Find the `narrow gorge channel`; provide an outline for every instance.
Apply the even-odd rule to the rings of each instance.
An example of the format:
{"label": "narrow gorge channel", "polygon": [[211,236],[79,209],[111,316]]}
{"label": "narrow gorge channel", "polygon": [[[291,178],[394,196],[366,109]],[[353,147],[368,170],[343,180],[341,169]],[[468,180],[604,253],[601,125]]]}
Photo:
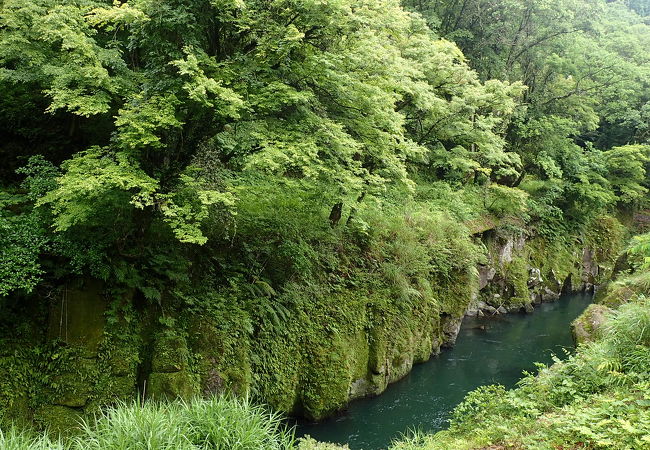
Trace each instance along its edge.
{"label": "narrow gorge channel", "polygon": [[534,371],[535,362],[550,363],[552,354],[563,356],[563,349],[574,347],[569,324],[588,306],[592,299],[591,294],[571,294],[562,296],[557,302],[540,304],[533,314],[512,314],[490,317],[465,317],[454,349],[444,351],[427,362],[416,366],[404,379],[392,385],[380,396],[354,401],[343,414],[317,424],[299,423],[297,432],[301,435],[310,435],[319,440],[349,445],[351,450],[374,450],[384,448],[407,429],[418,429],[434,432],[445,428],[450,412],[469,391],[486,384],[501,384],[510,388],[521,378],[523,370]]}

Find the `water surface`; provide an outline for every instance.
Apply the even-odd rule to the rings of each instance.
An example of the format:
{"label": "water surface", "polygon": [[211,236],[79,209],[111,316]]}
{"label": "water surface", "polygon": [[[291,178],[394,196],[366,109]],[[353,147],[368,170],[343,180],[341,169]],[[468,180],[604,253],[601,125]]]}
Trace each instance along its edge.
{"label": "water surface", "polygon": [[450,411],[462,400],[466,393],[481,385],[496,383],[512,388],[525,370],[535,370],[534,362],[551,363],[551,354],[564,355],[563,348],[573,348],[569,324],[581,313],[591,301],[591,294],[564,295],[558,302],[539,305],[534,314],[513,314],[488,318],[465,318],[455,347],[423,364],[415,366],[410,374],[400,381],[392,385],[378,397],[364,399],[353,402],[343,414],[318,424],[298,424],[298,435],[308,434],[318,440],[349,445],[352,450],[374,450],[386,448],[393,439],[397,438],[408,429],[418,429],[434,432],[446,427]]}

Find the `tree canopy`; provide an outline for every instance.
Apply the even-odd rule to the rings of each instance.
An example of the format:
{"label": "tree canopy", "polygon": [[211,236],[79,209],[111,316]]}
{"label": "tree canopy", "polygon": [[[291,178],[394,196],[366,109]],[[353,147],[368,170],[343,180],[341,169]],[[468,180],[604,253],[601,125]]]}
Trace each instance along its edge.
{"label": "tree canopy", "polygon": [[0,129],[3,135],[0,210],[1,271],[0,296],[17,289],[32,289],[42,278],[84,273],[149,289],[143,279],[173,279],[185,271],[192,252],[212,238],[221,241],[245,223],[243,198],[291,192],[297,203],[316,197],[323,210],[313,211],[312,220],[337,227],[343,210],[351,217],[365,203],[413,196],[425,183],[442,182],[456,190],[466,189],[494,208],[488,214],[515,214],[544,230],[578,225],[600,210],[638,207],[646,196],[650,129],[650,33],[646,2],[608,2],[597,0],[521,0],[404,1],[354,0],[185,0],[176,2],[75,0],[4,0],[0,17]]}

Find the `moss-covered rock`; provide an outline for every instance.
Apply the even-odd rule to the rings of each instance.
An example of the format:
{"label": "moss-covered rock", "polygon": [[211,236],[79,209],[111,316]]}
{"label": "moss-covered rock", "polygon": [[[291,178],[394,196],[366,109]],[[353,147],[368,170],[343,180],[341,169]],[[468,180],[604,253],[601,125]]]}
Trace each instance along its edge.
{"label": "moss-covered rock", "polygon": [[37,409],[34,414],[34,419],[36,423],[46,428],[53,433],[67,434],[78,428],[84,416],[82,410],[60,405],[45,405]]}
{"label": "moss-covered rock", "polygon": [[147,380],[146,389],[146,393],[148,397],[156,399],[170,399],[183,398],[187,399],[192,397],[198,395],[200,391],[197,377],[185,370],[171,373],[151,373]]}
{"label": "moss-covered rock", "polygon": [[239,394],[245,394],[250,390],[251,382],[251,362],[250,339],[245,330],[248,318],[242,316],[240,312],[231,310],[222,314],[217,318],[206,315],[199,320],[191,319],[188,332],[188,346],[192,353],[199,356],[196,369],[199,375],[202,393],[207,395],[230,391]]}
{"label": "moss-covered rock", "polygon": [[604,305],[596,304],[591,304],[579,317],[572,322],[571,327],[572,333],[576,344],[584,344],[598,339],[602,334],[604,325],[605,325],[612,310]]}
{"label": "moss-covered rock", "polygon": [[62,288],[59,298],[55,298],[51,303],[49,318],[48,339],[58,339],[83,350],[86,357],[96,357],[104,335],[106,323],[105,314],[108,303],[103,291],[104,286],[102,282],[90,279],[83,279],[69,286],[67,285]]}
{"label": "moss-covered rock", "polygon": [[188,369],[189,351],[185,338],[168,330],[164,330],[155,337],[153,351],[151,357],[151,371],[158,373],[169,373],[182,371]]}
{"label": "moss-covered rock", "polygon": [[349,450],[349,447],[347,445],[341,446],[337,444],[327,443],[323,442],[319,442],[308,436],[303,438],[298,441],[298,450]]}

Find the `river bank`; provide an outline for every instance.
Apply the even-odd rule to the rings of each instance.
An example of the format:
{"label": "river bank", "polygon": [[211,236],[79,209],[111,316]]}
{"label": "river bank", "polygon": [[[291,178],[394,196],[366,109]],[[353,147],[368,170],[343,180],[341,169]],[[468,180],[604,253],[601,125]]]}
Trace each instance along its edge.
{"label": "river bank", "polygon": [[564,358],[564,350],[573,349],[570,324],[592,300],[591,294],[567,294],[555,302],[539,305],[533,315],[521,313],[489,317],[468,317],[464,320],[454,348],[446,350],[428,362],[416,366],[405,378],[391,386],[380,396],[353,402],[339,415],[318,424],[299,422],[298,435],[310,435],[320,441],[347,444],[353,450],[374,450],[386,448],[408,430],[419,430],[423,432],[435,432],[447,427],[451,411],[469,392],[482,385],[500,384],[512,389],[524,371],[534,371],[536,362],[551,364],[553,354]]}

